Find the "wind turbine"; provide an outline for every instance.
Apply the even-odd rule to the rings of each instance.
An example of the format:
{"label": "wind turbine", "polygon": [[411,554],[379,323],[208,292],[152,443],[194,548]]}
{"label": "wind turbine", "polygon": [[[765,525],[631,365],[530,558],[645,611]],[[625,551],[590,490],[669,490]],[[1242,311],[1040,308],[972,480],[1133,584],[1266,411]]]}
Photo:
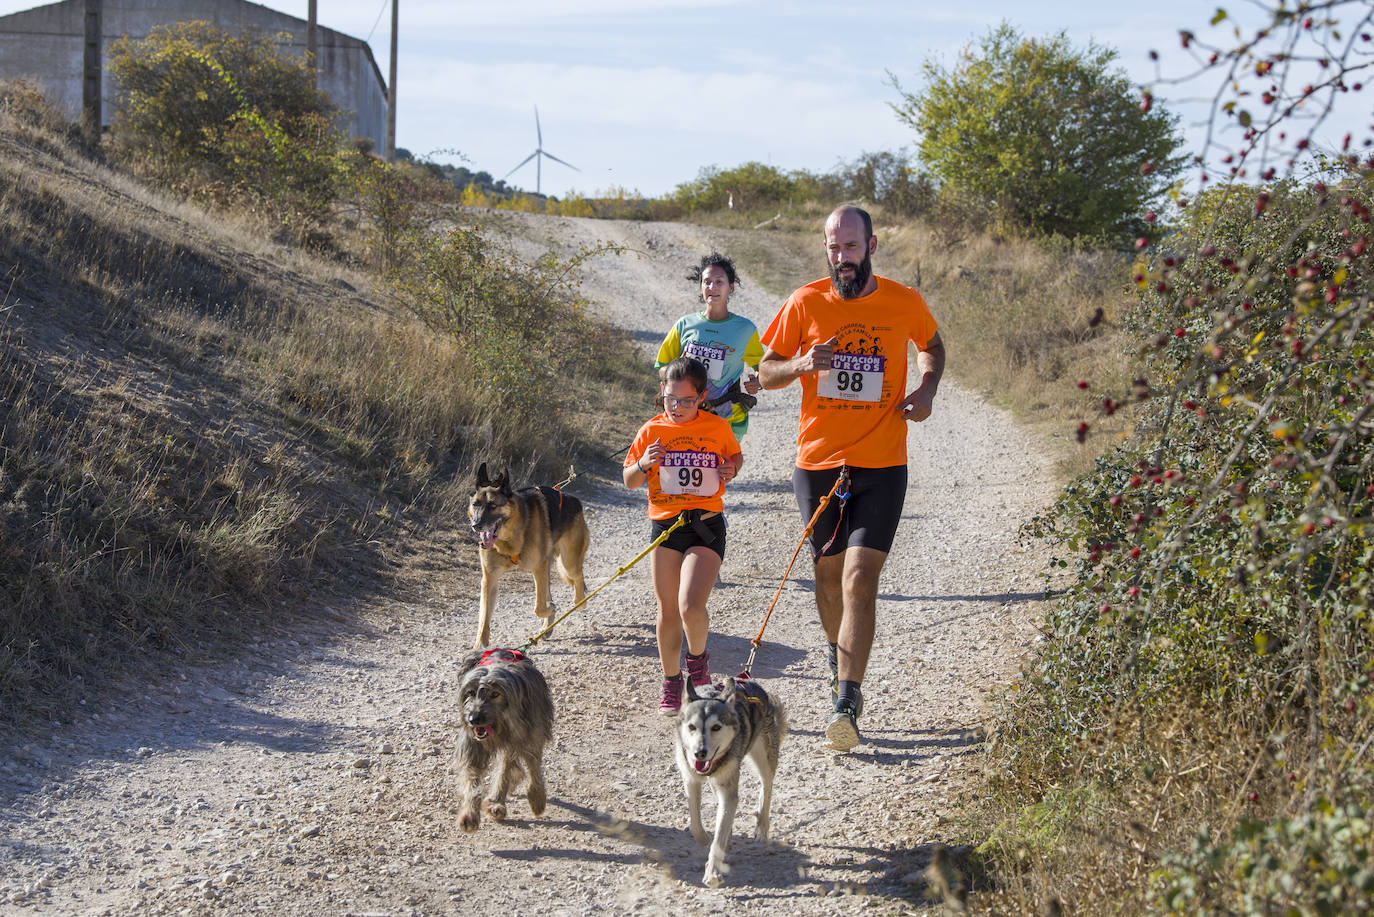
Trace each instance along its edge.
{"label": "wind turbine", "polygon": [[525,165],[533,158],[536,162],[536,194],[541,194],[542,166],[542,158],[547,158],[580,172],[580,169],[542,149],[542,134],[536,105],[535,110],[537,141],[537,145],[534,151],[503,177],[503,180]]}

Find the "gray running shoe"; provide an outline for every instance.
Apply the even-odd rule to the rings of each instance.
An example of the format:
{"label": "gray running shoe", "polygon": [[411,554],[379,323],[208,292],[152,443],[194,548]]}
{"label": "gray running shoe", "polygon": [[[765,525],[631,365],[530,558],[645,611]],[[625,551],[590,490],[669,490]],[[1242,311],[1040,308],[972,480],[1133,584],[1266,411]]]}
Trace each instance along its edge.
{"label": "gray running shoe", "polygon": [[835,710],[828,722],[825,732],[828,747],[845,753],[860,744],[861,740],[856,720],[859,711],[857,707],[847,700],[836,701]]}

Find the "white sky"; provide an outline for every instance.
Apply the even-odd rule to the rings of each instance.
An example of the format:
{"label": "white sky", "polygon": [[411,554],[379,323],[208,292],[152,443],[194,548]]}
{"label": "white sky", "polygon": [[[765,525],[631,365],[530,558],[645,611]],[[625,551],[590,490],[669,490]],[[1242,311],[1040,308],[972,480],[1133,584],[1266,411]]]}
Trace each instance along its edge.
{"label": "white sky", "polygon": [[[581,169],[544,162],[543,191],[593,193],[619,187],[653,196],[666,194],[710,164],[728,168],[750,161],[823,172],[866,151],[914,149],[916,137],[889,108],[899,97],[886,78],[889,70],[910,90],[921,86],[921,65],[928,57],[952,65],[959,50],[1005,19],[1028,37],[1065,32],[1077,47],[1092,40],[1117,50],[1119,66],[1137,83],[1156,75],[1147,53],[1156,48],[1174,74],[1186,66],[1179,48],[1178,29],[1224,38],[1225,27],[1208,27],[1216,3],[1165,0],[1129,5],[1092,0],[937,2],[930,0],[875,0],[853,4],[751,0],[512,0],[478,3],[462,0],[400,0],[397,143],[417,156],[458,163],[502,177],[535,148],[534,107],[538,107],[546,150]],[[317,0],[321,24],[369,41],[384,76],[389,70],[390,0]],[[1165,105],[1175,100],[1187,127],[1201,117],[1200,106],[1182,104],[1183,95],[1211,94],[1211,85],[1161,93]],[[268,0],[264,5],[304,18],[308,3]],[[532,161],[507,180],[533,190],[535,173]],[[0,0],[0,16],[39,4]],[[1201,134],[1190,128],[1186,136],[1196,145]],[[1232,12],[1254,8],[1242,0]]]}

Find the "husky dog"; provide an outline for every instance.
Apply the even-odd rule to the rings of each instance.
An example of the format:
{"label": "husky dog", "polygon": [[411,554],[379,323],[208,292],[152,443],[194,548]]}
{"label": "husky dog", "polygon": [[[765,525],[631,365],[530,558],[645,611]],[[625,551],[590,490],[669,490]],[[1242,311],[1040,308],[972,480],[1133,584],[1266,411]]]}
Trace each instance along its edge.
{"label": "husky dog", "polygon": [[461,661],[459,695],[462,723],[456,755],[461,797],[459,827],[466,832],[476,831],[481,819],[478,798],[484,777],[490,769],[495,776],[481,807],[498,822],[506,817],[505,798],[524,771],[528,776],[527,799],[532,813],[537,816],[543,813],[547,797],[542,768],[542,753],[553,732],[554,708],[547,682],[532,662],[519,650],[494,648],[469,652]]}
{"label": "husky dog", "polygon": [[727,678],[714,688],[714,694],[699,695],[689,680],[685,681],[689,702],[679,713],[675,735],[676,756],[686,792],[692,835],[703,846],[710,840],[702,824],[700,809],[703,783],[710,780],[717,794],[716,825],[703,880],[707,886],[718,887],[729,868],[725,858],[739,799],[740,766],[746,757],[752,762],[763,783],[757,817],[756,838],[767,839],[772,783],[778,765],[780,744],[787,728],[783,706],[773,701],[757,682],[744,678]]}
{"label": "husky dog", "polygon": [[589,542],[589,533],[579,500],[550,487],[530,487],[512,491],[507,470],[492,479],[484,462],[476,472],[476,486],[468,507],[469,524],[479,538],[482,574],[478,632],[473,649],[480,649],[489,643],[491,615],[495,605],[498,580],[502,573],[517,568],[531,572],[535,580],[535,615],[549,620],[555,613],[549,586],[549,565],[556,556],[560,575],[574,590],[574,602],[581,602],[585,595],[583,564]]}

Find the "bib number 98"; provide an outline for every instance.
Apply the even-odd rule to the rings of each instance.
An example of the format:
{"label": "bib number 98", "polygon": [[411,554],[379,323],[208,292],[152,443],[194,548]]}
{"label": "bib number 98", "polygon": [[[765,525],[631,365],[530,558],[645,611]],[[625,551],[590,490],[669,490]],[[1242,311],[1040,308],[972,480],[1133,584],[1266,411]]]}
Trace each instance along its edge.
{"label": "bib number 98", "polygon": [[852,401],[876,402],[881,401],[884,377],[885,358],[878,355],[854,354],[843,352],[835,352],[832,358],[831,368],[820,373],[818,380],[818,395],[827,398]]}

